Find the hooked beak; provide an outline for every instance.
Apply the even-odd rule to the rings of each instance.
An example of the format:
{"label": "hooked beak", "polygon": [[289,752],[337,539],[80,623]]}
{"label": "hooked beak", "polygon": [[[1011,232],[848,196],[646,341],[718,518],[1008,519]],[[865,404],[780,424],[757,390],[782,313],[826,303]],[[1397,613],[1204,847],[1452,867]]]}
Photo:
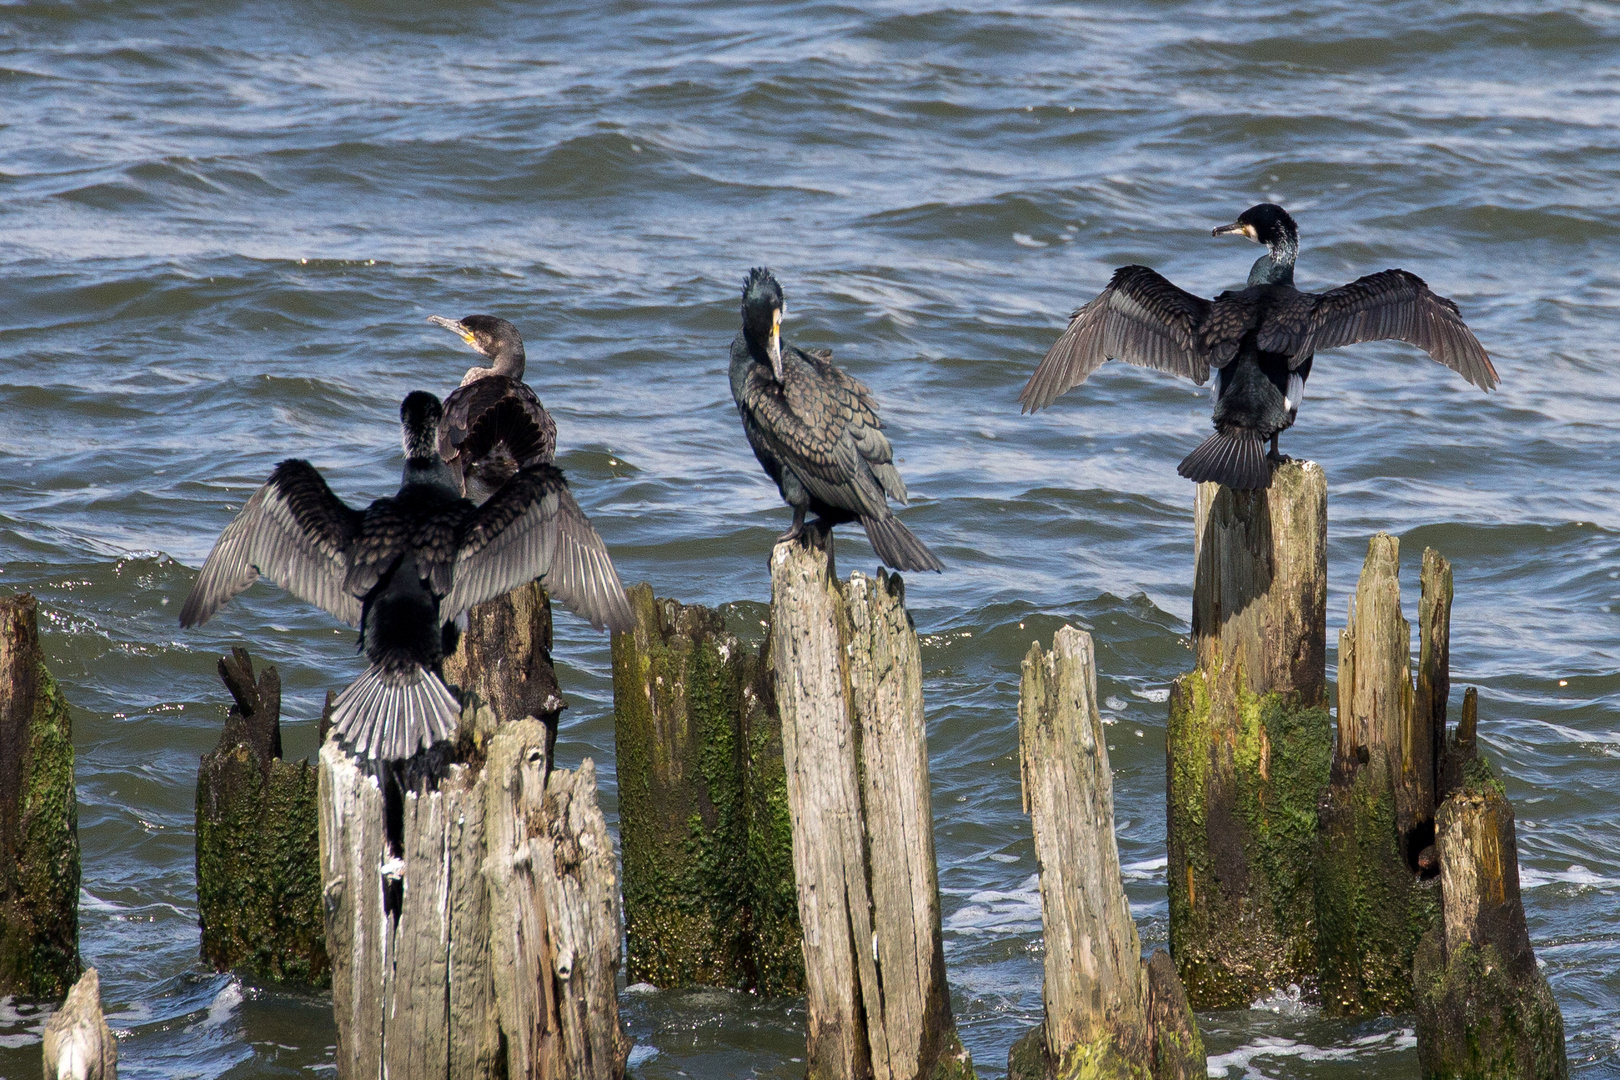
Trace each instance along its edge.
{"label": "hooked beak", "polygon": [[1240,234],[1253,241],[1258,242],[1258,235],[1253,225],[1242,222],[1236,222],[1218,227],[1212,229],[1212,236],[1217,237],[1234,234]]}
{"label": "hooked beak", "polygon": [[460,336],[469,345],[477,349],[476,336],[459,321],[436,315],[428,317],[427,321],[443,327]]}
{"label": "hooked beak", "polygon": [[773,312],[773,323],[767,346],[767,353],[771,361],[774,375],[778,383],[782,382],[784,373],[782,361],[780,328],[783,312],[779,309]]}

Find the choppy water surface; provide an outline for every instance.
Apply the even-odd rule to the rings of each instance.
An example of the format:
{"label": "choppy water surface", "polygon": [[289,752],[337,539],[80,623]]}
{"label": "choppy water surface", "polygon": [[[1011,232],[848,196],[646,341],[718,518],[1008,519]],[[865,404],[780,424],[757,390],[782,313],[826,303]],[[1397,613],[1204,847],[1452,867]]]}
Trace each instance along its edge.
{"label": "choppy water surface", "polygon": [[[516,320],[530,341],[530,378],[559,420],[561,461],[626,577],[688,602],[765,601],[769,542],[789,519],[743,442],[722,372],[744,270],[768,262],[788,290],[790,339],[831,347],[882,401],[914,500],[903,517],[951,566],[908,588],[924,650],[947,959],[959,1024],[983,1076],[1001,1076],[1008,1044],[1039,1016],[1040,928],[1032,846],[1019,804],[1014,715],[1019,657],[1068,619],[1094,632],[1113,741],[1120,851],[1146,944],[1164,941],[1163,750],[1167,684],[1190,664],[1191,490],[1173,466],[1208,430],[1201,390],[1117,364],[1037,418],[1019,417],[1015,392],[1072,309],[1124,262],[1145,261],[1206,296],[1240,283],[1257,250],[1207,233],[1259,198],[1281,199],[1302,221],[1306,288],[1399,264],[1458,301],[1504,377],[1490,398],[1405,347],[1365,346],[1323,356],[1288,451],[1323,462],[1330,478],[1331,642],[1372,531],[1401,535],[1409,616],[1422,546],[1436,545],[1456,563],[1452,683],[1480,687],[1483,736],[1515,803],[1530,931],[1564,1013],[1579,1075],[1620,1075],[1620,831],[1612,808],[1620,735],[1616,388],[1620,13],[1605,5],[1142,2],[965,10],[896,3],[473,5],[351,4],[147,5],[87,2],[0,5],[0,589],[38,593],[47,655],[75,707],[83,868],[82,953],[100,970],[127,1077],[260,1076],[331,1070],[328,1003],[215,975],[198,966],[192,860],[194,774],[226,711],[214,657],[241,641],[283,673],[288,753],[311,754],[320,696],[358,672],[350,631],[269,587],[255,587],[197,633],[175,627],[178,600],[231,512],[281,457],[310,457],[350,501],[368,501],[397,483],[396,403],[411,388],[450,389],[471,357],[424,316],[491,311]],[[639,1076],[797,1076],[803,1047],[798,1005],[695,991],[625,996]],[[1331,1024],[1285,1001],[1203,1018],[1216,1076],[1414,1076],[1410,1019]],[[560,676],[571,703],[559,748],[565,764],[593,755],[614,812],[608,641],[560,614]],[[37,1020],[0,1008],[0,1074],[37,1075]],[[872,564],[854,535],[841,548],[844,570]]]}

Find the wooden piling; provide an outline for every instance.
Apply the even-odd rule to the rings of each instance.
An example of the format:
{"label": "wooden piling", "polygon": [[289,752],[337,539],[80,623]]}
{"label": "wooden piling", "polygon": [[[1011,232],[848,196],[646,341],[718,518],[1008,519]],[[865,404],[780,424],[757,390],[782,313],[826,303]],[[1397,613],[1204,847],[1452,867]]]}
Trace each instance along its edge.
{"label": "wooden piling", "polygon": [[550,761],[560,712],[566,708],[554,671],[550,650],[554,640],[549,598],[537,580],[468,611],[467,628],[461,635],[455,651],[442,663],[445,681],[487,704],[498,724],[535,716],[548,728],[547,754]]}
{"label": "wooden piling", "polygon": [[1329,778],[1331,723],[1326,707],[1326,480],[1319,465],[1291,461],[1275,469],[1270,490],[1240,493],[1214,484],[1199,484],[1195,501],[1194,670],[1176,681],[1172,691],[1167,744],[1167,827],[1171,950],[1191,1001],[1198,1008],[1237,1008],[1288,984],[1314,989],[1317,971],[1313,861],[1317,802]]}
{"label": "wooden piling", "polygon": [[238,647],[217,663],[221,678],[234,699],[218,747],[200,760],[196,791],[196,874],[202,958],[218,971],[245,969],[262,979],[325,986],[330,978],[321,908],[321,885],[317,830],[317,775],[310,762],[282,760],[279,722],[280,682],[276,668],[267,665],[256,678],[248,650]]}
{"label": "wooden piling", "polygon": [[1447,798],[1439,810],[1437,843],[1444,908],[1443,924],[1427,932],[1417,952],[1414,970],[1420,1074],[1428,1080],[1562,1080],[1569,1075],[1561,1014],[1531,948],[1520,895],[1514,815],[1498,781],[1479,778]]}
{"label": "wooden piling", "polygon": [[844,585],[834,575],[830,536],[822,548],[799,542],[779,543],[772,552],[772,621],[770,655],[780,713],[806,979],[808,1077],[841,1080],[971,1077],[973,1066],[954,1029],[944,968],[921,687],[920,652],[899,577],[880,570],[875,580],[857,573]]}
{"label": "wooden piling", "polygon": [[65,699],[43,663],[37,632],[37,601],[29,594],[0,598],[0,994],[47,1000],[64,995],[79,975],[77,907],[80,875],[71,719]]}
{"label": "wooden piling", "polygon": [[401,767],[400,850],[392,851],[385,833],[385,770],[351,756],[332,738],[320,750],[320,833],[325,922],[332,963],[340,1077],[620,1078],[630,1046],[619,1025],[614,987],[619,957],[619,915],[612,845],[595,798],[594,766],[588,759],[578,771],[548,770],[546,727],[535,718],[497,725],[484,705],[463,715],[463,729],[484,732],[481,759],[453,760],[446,751],[421,754]]}
{"label": "wooden piling", "polygon": [[654,597],[651,586],[641,583],[626,592],[639,626],[613,637],[616,750],[629,981],[665,986],[718,985],[776,995],[802,993],[804,980],[781,736],[767,660],[727,632],[720,612]]}
{"label": "wooden piling", "polygon": [[47,1021],[43,1035],[43,1063],[45,1080],[116,1080],[118,1051],[116,1037],[104,1020],[99,993],[99,976],[96,968],[88,968],[71,989],[64,1003]]}
{"label": "wooden piling", "polygon": [[1207,1070],[1201,1040],[1175,968],[1162,951],[1145,964],[1121,877],[1114,828],[1112,784],[1105,733],[1097,706],[1094,647],[1089,635],[1066,625],[1056,633],[1050,653],[1034,643],[1023,662],[1019,707],[1020,761],[1024,808],[1032,819],[1039,872],[1045,947],[1042,1023],[1009,1052],[1009,1080],[1200,1077]]}
{"label": "wooden piling", "polygon": [[1435,774],[1431,722],[1445,723],[1441,688],[1450,685],[1438,666],[1449,642],[1450,567],[1435,553],[1426,556],[1420,610],[1424,615],[1426,686],[1421,708],[1412,682],[1410,625],[1400,610],[1399,541],[1381,532],[1372,538],[1345,629],[1340,636],[1337,736],[1330,787],[1321,806],[1317,888],[1322,1008],[1328,1015],[1347,1016],[1410,1011],[1412,1000],[1411,964],[1418,942],[1439,910],[1432,874],[1421,871],[1418,858],[1434,839]]}

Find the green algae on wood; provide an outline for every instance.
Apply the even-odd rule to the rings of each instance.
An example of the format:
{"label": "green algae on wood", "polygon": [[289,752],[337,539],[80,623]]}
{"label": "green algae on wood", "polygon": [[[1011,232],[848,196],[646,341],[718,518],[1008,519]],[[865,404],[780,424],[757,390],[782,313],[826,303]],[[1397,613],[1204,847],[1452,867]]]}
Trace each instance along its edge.
{"label": "green algae on wood", "polygon": [[1449,648],[1450,569],[1436,553],[1426,553],[1423,579],[1424,697],[1416,697],[1411,670],[1411,627],[1400,611],[1399,541],[1382,532],[1371,539],[1347,624],[1340,637],[1338,734],[1330,788],[1321,812],[1317,886],[1322,1008],[1332,1017],[1404,1012],[1412,1008],[1411,966],[1420,939],[1436,918],[1439,902],[1432,876],[1420,870],[1420,852],[1432,842],[1436,778],[1431,723],[1443,724],[1448,676],[1438,669]]}
{"label": "green algae on wood", "polygon": [[1238,493],[1214,484],[1199,485],[1195,501],[1194,670],[1174,683],[1167,739],[1167,824],[1171,950],[1193,1007],[1241,1007],[1289,983],[1313,991],[1316,982],[1314,838],[1318,800],[1328,781],[1331,723],[1326,708],[1326,480],[1319,465],[1291,461],[1275,468],[1270,490]]}
{"label": "green algae on wood", "polygon": [[1437,845],[1445,905],[1444,918],[1424,936],[1416,952],[1413,975],[1419,1064],[1424,1080],[1563,1080],[1568,1074],[1561,1013],[1536,962],[1525,921],[1519,886],[1514,816],[1510,805],[1482,759],[1475,757],[1469,785],[1445,798],[1437,817]]}
{"label": "green algae on wood", "polygon": [[80,878],[71,718],[59,688],[43,664],[37,633],[37,600],[28,594],[0,599],[0,994],[41,1000],[62,997],[79,976],[77,904]]}
{"label": "green algae on wood", "polygon": [[718,985],[778,995],[802,991],[803,972],[780,728],[763,659],[726,631],[721,613],[656,597],[644,583],[627,590],[639,628],[613,638],[616,739],[629,980],[663,986]]}
{"label": "green algae on wood", "polygon": [[322,987],[331,982],[321,904],[316,771],[308,761],[289,762],[282,759],[279,726],[280,682],[275,667],[265,667],[256,680],[247,650],[238,648],[218,662],[221,678],[235,699],[217,748],[200,762],[196,794],[196,871],[202,958],[219,971],[244,969],[263,979]]}

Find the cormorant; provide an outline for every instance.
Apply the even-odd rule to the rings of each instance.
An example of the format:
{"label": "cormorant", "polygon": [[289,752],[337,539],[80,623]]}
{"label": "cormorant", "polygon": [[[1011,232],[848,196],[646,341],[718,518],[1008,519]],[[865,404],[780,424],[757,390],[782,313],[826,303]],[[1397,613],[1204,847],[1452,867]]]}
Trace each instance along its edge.
{"label": "cormorant", "polygon": [[556,444],[556,424],[532,389],[523,381],[526,357],[522,337],[511,321],[488,315],[470,315],[458,321],[435,315],[428,320],[457,334],[476,351],[493,362],[491,367],[470,367],[457,389],[444,400],[444,417],[440,424],[438,448],[465,496],[480,504],[521,467],[553,460]]}
{"label": "cormorant", "polygon": [[360,644],[371,666],[333,702],[332,718],[339,735],[361,754],[395,761],[455,735],[461,705],[439,675],[455,619],[473,606],[540,577],[550,592],[598,625],[623,619],[630,611],[599,538],[573,501],[560,472],[547,463],[523,468],[481,507],[462,498],[435,445],[443,407],[434,395],[416,390],[405,399],[399,411],[406,459],[399,491],[357,511],[333,494],[315,467],[298,458],[281,462],[220,535],[179,615],[183,628],[203,623],[262,574],[361,631]]}
{"label": "cormorant", "polygon": [[859,519],[877,556],[893,570],[943,570],[943,564],[892,514],[885,497],[906,503],[906,488],[893,463],[892,450],[868,388],[831,363],[831,350],[803,350],[781,340],[780,326],[784,311],[783,291],[768,268],[751,269],[745,282],[742,305],[743,326],[730,348],[730,385],[749,442],[757,458],[794,512],[792,527],[777,540],[793,540],[802,534],[806,511],[814,512],[823,529]]}
{"label": "cormorant", "polygon": [[1120,267],[1103,293],[1074,313],[1068,327],[1047,353],[1020,394],[1025,413],[1044,408],[1111,358],[1176,374],[1202,385],[1217,368],[1213,417],[1216,432],[1181,462],[1177,472],[1195,481],[1215,481],[1243,491],[1270,487],[1272,462],[1282,462],[1277,438],[1296,418],[1316,350],[1390,338],[1415,345],[1483,390],[1493,389],[1499,380],[1490,360],[1451,300],[1433,293],[1419,277],[1400,269],[1384,270],[1320,294],[1301,292],[1292,283],[1299,238],[1294,220],[1281,207],[1264,202],[1245,211],[1235,223],[1213,229],[1212,236],[1239,234],[1268,247],[1251,269],[1245,289],[1222,293],[1212,302],[1185,292],[1151,269],[1140,266]]}

